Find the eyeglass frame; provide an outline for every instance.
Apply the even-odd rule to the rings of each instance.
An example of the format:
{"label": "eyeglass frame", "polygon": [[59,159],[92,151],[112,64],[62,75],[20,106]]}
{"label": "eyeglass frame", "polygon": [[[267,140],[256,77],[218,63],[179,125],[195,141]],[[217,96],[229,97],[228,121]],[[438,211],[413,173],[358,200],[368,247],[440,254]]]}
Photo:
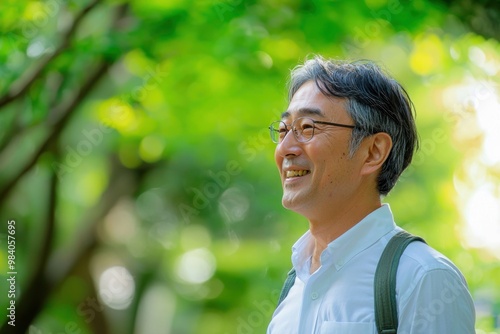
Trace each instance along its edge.
{"label": "eyeglass frame", "polygon": [[[305,143],[311,141],[315,134],[314,131],[316,129],[315,124],[321,124],[353,129],[358,127],[355,125],[350,125],[338,123],[319,121],[313,119],[309,117],[299,117],[293,121],[290,125],[287,124],[283,121],[276,121],[272,122],[270,126],[268,127],[270,131],[270,135],[272,142],[276,144],[280,144],[285,138],[288,133],[292,130],[295,138],[298,142]],[[299,139],[298,135],[294,127],[295,122],[300,119],[307,119],[313,122],[313,128],[311,137],[307,140],[303,141]],[[273,138],[273,131],[278,131],[273,129],[273,124],[282,122],[285,126],[286,133],[281,140],[275,141]],[[303,131],[302,129],[300,134],[301,136]]]}

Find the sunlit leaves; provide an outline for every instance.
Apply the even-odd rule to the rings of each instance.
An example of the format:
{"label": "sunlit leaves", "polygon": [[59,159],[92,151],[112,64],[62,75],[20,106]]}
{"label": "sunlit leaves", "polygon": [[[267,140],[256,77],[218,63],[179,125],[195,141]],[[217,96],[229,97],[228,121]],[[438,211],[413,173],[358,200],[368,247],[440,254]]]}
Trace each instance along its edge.
{"label": "sunlit leaves", "polygon": [[[497,273],[490,254],[468,249],[465,240],[479,224],[475,220],[481,210],[489,219],[498,213],[485,207],[494,206],[498,190],[490,186],[498,180],[497,100],[485,100],[486,93],[496,97],[500,64],[498,42],[467,33],[438,5],[429,1],[368,0],[355,2],[337,1],[250,1],[228,0],[206,1],[131,1],[129,15],[112,27],[113,12],[122,1],[112,1],[100,4],[79,29],[70,47],[45,69],[44,75],[29,91],[25,99],[3,111],[1,127],[6,134],[16,118],[21,126],[37,127],[38,132],[25,135],[12,146],[1,155],[2,183],[37,147],[59,115],[52,114],[80,85],[82,80],[101,58],[116,61],[89,97],[80,103],[57,145],[61,158],[53,165],[50,156],[24,180],[8,202],[8,213],[22,218],[27,241],[21,247],[31,254],[43,229],[45,174],[54,170],[60,179],[54,251],[66,253],[80,236],[81,217],[106,202],[99,200],[113,176],[110,167],[118,163],[141,181],[136,191],[122,199],[97,223],[99,247],[114,259],[100,271],[119,266],[128,270],[136,283],[135,301],[121,314],[132,320],[137,305],[138,328],[147,327],[153,309],[166,310],[162,326],[176,333],[233,333],[250,325],[255,332],[264,332],[284,276],[290,265],[290,246],[308,227],[304,218],[284,210],[280,204],[281,189],[267,128],[286,108],[286,83],[289,70],[313,52],[336,58],[370,58],[379,63],[401,82],[415,102],[422,147],[392,193],[387,198],[400,225],[422,236],[457,263],[469,281],[472,292],[490,304],[499,299],[487,299],[498,286],[494,278]],[[80,6],[75,2],[10,2],[0,12],[0,25],[7,33],[0,37],[0,91],[4,93],[19,76],[59,45],[62,33]],[[71,277],[63,288],[74,305],[57,294],[35,324],[44,329],[57,330],[72,320],[85,331],[88,313],[78,314],[79,303],[87,307],[86,297],[93,283],[86,278],[81,283]],[[484,219],[491,237],[496,232],[493,220]],[[70,291],[84,286],[85,296]],[[492,325],[482,321],[479,326],[489,330]],[[88,257],[95,260],[100,256],[94,252]]]}

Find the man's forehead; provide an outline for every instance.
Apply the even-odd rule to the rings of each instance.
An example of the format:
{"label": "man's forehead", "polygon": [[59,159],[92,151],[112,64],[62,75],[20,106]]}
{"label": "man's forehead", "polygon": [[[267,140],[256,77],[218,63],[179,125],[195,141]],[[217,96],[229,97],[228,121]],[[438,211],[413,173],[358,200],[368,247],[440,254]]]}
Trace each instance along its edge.
{"label": "man's forehead", "polygon": [[310,116],[314,116],[323,118],[325,117],[325,113],[320,109],[315,107],[300,107],[302,108],[294,109],[289,109],[281,114],[281,119],[285,119],[289,118],[293,116],[297,117]]}

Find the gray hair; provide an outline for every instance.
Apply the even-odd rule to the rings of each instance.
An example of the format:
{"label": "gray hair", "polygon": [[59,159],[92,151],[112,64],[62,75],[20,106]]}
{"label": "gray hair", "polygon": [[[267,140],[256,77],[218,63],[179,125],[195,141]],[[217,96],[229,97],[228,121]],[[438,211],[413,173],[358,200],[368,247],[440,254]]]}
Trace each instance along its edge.
{"label": "gray hair", "polygon": [[374,63],[363,61],[348,62],[344,61],[326,60],[319,55],[292,69],[288,95],[289,102],[301,86],[308,81],[314,81],[319,90],[327,97],[346,98],[346,110],[355,123],[350,144],[350,156],[353,156],[363,139],[378,132],[384,132],[390,135],[393,143],[393,147],[378,176],[377,183],[377,189],[381,195],[387,195],[394,186],[402,172],[407,168],[412,159],[414,151],[418,148],[418,137],[414,119],[414,105],[404,88],[395,80],[386,74]]}

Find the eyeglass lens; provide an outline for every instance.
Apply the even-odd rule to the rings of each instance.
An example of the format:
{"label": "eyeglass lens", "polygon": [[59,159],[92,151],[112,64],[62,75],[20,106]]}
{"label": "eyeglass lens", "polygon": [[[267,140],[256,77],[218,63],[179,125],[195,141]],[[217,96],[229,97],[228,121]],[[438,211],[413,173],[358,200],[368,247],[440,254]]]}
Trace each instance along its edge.
{"label": "eyeglass lens", "polygon": [[312,119],[302,117],[295,120],[290,126],[286,125],[283,121],[279,121],[273,122],[270,128],[271,136],[273,142],[278,143],[282,142],[291,128],[297,141],[302,142],[306,142],[312,139],[314,135],[314,123]]}

